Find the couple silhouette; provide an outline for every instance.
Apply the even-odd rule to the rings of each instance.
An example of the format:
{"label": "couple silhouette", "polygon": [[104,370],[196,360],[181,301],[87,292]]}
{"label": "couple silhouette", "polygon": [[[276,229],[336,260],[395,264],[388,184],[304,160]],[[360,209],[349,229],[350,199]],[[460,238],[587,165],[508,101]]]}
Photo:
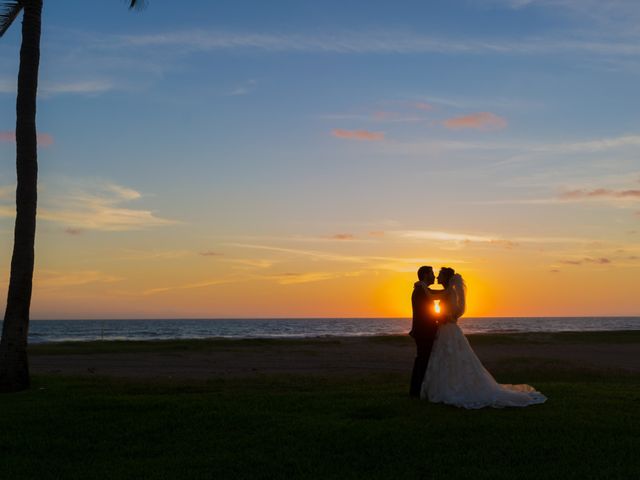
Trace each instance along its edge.
{"label": "couple silhouette", "polygon": [[437,280],[442,289],[432,288],[436,279],[432,266],[423,266],[418,269],[418,282],[415,283],[411,299],[413,312],[412,327],[410,333],[416,344],[417,352],[412,371],[410,387],[410,396],[436,403],[443,403],[469,409],[488,407],[522,407],[546,402],[547,398],[529,385],[498,384],[493,377],[484,367],[456,322],[464,314],[466,307],[466,285],[461,275],[451,268],[445,266],[438,272]]}

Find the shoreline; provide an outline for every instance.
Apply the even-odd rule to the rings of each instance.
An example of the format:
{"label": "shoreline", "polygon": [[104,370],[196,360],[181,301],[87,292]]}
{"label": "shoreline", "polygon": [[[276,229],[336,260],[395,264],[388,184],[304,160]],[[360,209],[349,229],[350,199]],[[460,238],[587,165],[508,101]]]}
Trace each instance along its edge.
{"label": "shoreline", "polygon": [[[250,343],[279,342],[286,343],[340,340],[359,339],[397,339],[406,338],[411,339],[408,333],[335,335],[329,334],[322,335],[260,336],[245,337],[233,336],[215,336],[184,338],[162,338],[124,339],[118,338],[65,340],[55,341],[29,342],[29,348],[38,349],[45,346],[62,345],[139,344],[156,344],[160,345],[178,343],[222,343],[229,342]],[[474,340],[489,339],[510,339],[533,343],[584,340],[603,341],[605,336],[607,340],[631,340],[640,342],[640,329],[630,329],[628,330],[569,330],[548,332],[544,331],[502,331],[469,333],[464,334],[472,344]]]}

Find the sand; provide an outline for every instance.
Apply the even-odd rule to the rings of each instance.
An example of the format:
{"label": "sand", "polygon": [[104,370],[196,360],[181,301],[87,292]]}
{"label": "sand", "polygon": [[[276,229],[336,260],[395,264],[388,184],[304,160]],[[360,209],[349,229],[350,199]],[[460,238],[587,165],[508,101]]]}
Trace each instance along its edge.
{"label": "sand", "polygon": [[[179,378],[200,379],[271,374],[358,375],[386,373],[406,373],[410,371],[416,350],[409,338],[372,337],[360,338],[347,337],[307,341],[283,341],[261,344],[237,342],[215,342],[195,351],[166,350],[130,352],[37,354],[37,350],[30,355],[31,371],[36,374],[95,375],[141,378]],[[561,344],[553,343],[513,343],[507,344],[479,342],[474,348],[486,367],[492,371],[503,371],[526,362],[528,367],[545,366],[600,371],[614,370],[640,374],[640,343],[608,343],[595,341],[590,343]]]}

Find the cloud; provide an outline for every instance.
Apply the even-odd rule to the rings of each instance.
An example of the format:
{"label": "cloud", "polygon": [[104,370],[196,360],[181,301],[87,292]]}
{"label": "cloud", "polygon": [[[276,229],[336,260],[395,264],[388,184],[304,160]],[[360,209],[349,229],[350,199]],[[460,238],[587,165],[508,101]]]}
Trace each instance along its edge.
{"label": "cloud", "polygon": [[459,244],[482,243],[509,248],[517,247],[518,243],[511,240],[488,236],[445,232],[439,231],[403,231],[395,233],[404,238],[419,240],[430,240],[438,242],[451,242]]}
{"label": "cloud", "polygon": [[375,120],[382,121],[390,119],[395,117],[399,114],[395,112],[381,111],[377,111],[373,113],[373,117]]}
{"label": "cloud", "polygon": [[346,233],[339,233],[331,236],[329,238],[336,240],[352,240],[356,237],[352,234]]}
{"label": "cloud", "polygon": [[[309,283],[328,280],[347,276],[343,273],[321,272],[305,272],[303,273],[287,273],[269,276],[269,278],[282,285],[289,285]],[[349,276],[355,276],[354,274]]]}
{"label": "cloud", "polygon": [[256,80],[249,80],[241,84],[236,87],[228,93],[228,96],[240,96],[247,95],[254,91],[256,84]]}
{"label": "cloud", "polygon": [[491,236],[477,235],[461,233],[455,233],[440,231],[418,230],[410,230],[406,231],[391,232],[402,238],[416,240],[428,240],[446,242],[450,241],[457,242],[469,242],[490,243],[500,240]]}
{"label": "cloud", "polygon": [[108,80],[90,80],[88,81],[76,81],[52,83],[44,83],[40,89],[42,94],[48,96],[63,94],[84,94],[86,95],[102,93],[115,89],[114,83]]}
{"label": "cloud", "polygon": [[159,250],[155,249],[141,250],[131,250],[127,249],[123,255],[117,257],[118,259],[127,260],[169,260],[187,257],[193,255],[193,252],[186,250]]}
{"label": "cloud", "polygon": [[226,279],[217,279],[207,280],[181,285],[162,287],[158,287],[145,290],[141,293],[144,295],[152,295],[160,293],[164,293],[168,291],[181,290],[196,289],[233,283],[240,281],[240,279],[236,278],[228,278]]}
{"label": "cloud", "polygon": [[625,199],[640,200],[640,190],[635,189],[621,190],[616,190],[603,188],[591,189],[593,190],[583,189],[572,190],[565,192],[560,195],[560,199],[565,200],[577,200],[600,199]]}
{"label": "cloud", "polygon": [[67,271],[63,272],[46,270],[36,269],[34,280],[34,285],[38,288],[62,288],[98,283],[114,283],[123,279],[116,276],[105,274],[99,271]]}
{"label": "cloud", "polygon": [[338,138],[345,139],[353,140],[376,141],[382,140],[385,138],[385,134],[382,132],[373,132],[365,130],[351,130],[335,129],[332,131],[332,135]]}
{"label": "cloud", "polygon": [[[40,146],[49,146],[54,143],[54,139],[52,135],[47,133],[37,133],[37,141]],[[14,131],[0,131],[0,142],[6,142],[15,143],[16,139]]]}
{"label": "cloud", "polygon": [[0,78],[0,93],[5,94],[16,94],[17,90],[17,80],[15,79],[4,78]]}
{"label": "cloud", "polygon": [[545,145],[538,146],[535,150],[542,151],[552,151],[566,153],[592,153],[629,146],[640,146],[640,135],[623,135],[623,136],[590,140],[569,143],[565,143]]}
{"label": "cloud", "polygon": [[497,130],[506,128],[507,122],[505,119],[489,112],[480,112],[444,120],[442,123],[446,128],[455,130],[460,129],[473,129],[485,131]]}
{"label": "cloud", "polygon": [[[424,119],[419,116],[411,115],[407,115],[402,113],[391,111],[381,111],[375,111],[371,116],[372,119],[377,122],[407,123],[414,123],[424,121]],[[370,120],[364,116],[360,116],[363,118],[355,118],[357,119],[366,120]]]}
{"label": "cloud", "polygon": [[433,109],[433,105],[430,104],[425,102],[415,102],[413,105],[416,109],[428,111]]}
{"label": "cloud", "polygon": [[[133,189],[111,183],[99,181],[77,180],[66,179],[61,181],[53,181],[49,184],[45,182],[40,195],[41,199],[38,215],[39,219],[60,223],[68,228],[82,230],[121,231],[138,230],[175,224],[175,221],[158,217],[150,210],[126,208],[121,205],[141,198],[141,194]],[[15,217],[15,207],[0,204],[0,216]],[[1,191],[8,187],[2,187]]]}
{"label": "cloud", "polygon": [[369,236],[377,238],[381,238],[384,237],[385,233],[384,231],[370,231],[368,234]]}
{"label": "cloud", "polygon": [[199,252],[199,255],[202,256],[210,257],[211,256],[221,256],[224,254],[214,251],[209,250],[205,251]]}
{"label": "cloud", "polygon": [[559,263],[569,265],[578,266],[586,264],[592,264],[603,265],[610,264],[613,262],[608,258],[604,257],[596,258],[589,257],[585,257],[580,259],[568,259],[559,261]]}
{"label": "cloud", "polygon": [[83,233],[83,230],[78,228],[66,227],[68,228],[65,228],[64,232],[69,235],[75,236],[79,235]]}
{"label": "cloud", "polygon": [[[99,80],[95,80],[52,82],[42,82],[39,86],[38,91],[40,95],[47,97],[58,95],[71,94],[91,95],[98,94],[113,90],[117,87],[114,82],[104,79]],[[7,94],[16,94],[17,90],[17,81],[12,79],[4,78],[0,80],[0,93]]]}
{"label": "cloud", "polygon": [[607,56],[640,56],[640,46],[635,42],[623,37],[618,40],[594,40],[589,37],[565,36],[521,38],[505,37],[492,39],[480,38],[460,38],[429,36],[406,30],[368,30],[343,32],[333,31],[315,35],[292,33],[291,34],[194,29],[160,33],[103,36],[99,44],[101,49],[117,49],[162,48],[165,52],[171,49],[181,54],[226,50],[261,50],[267,52],[362,54],[419,54],[423,53],[533,55],[584,53]]}
{"label": "cloud", "polygon": [[235,247],[270,251],[276,253],[293,257],[305,257],[313,261],[320,259],[329,262],[361,265],[361,268],[370,271],[381,270],[397,272],[406,272],[415,271],[416,265],[423,264],[461,264],[466,263],[463,259],[453,258],[417,257],[396,257],[356,255],[344,255],[314,250],[307,250],[265,245],[237,244],[230,244]]}
{"label": "cloud", "polygon": [[0,186],[0,201],[11,201],[15,200],[16,192],[16,186],[14,185],[3,185],[5,186]]}
{"label": "cloud", "polygon": [[235,268],[244,268],[246,267],[262,269],[267,269],[273,266],[274,264],[273,260],[261,259],[239,258],[229,259],[225,260],[225,261],[239,265]]}
{"label": "cloud", "polygon": [[513,248],[521,244],[534,244],[571,243],[571,244],[588,242],[589,240],[583,238],[565,237],[522,237],[504,238],[495,234],[473,234],[454,232],[427,230],[397,230],[384,232],[386,235],[399,237],[407,240],[428,241],[440,242],[444,244],[448,243],[452,243],[456,245],[473,244],[472,243],[493,245],[508,248]]}

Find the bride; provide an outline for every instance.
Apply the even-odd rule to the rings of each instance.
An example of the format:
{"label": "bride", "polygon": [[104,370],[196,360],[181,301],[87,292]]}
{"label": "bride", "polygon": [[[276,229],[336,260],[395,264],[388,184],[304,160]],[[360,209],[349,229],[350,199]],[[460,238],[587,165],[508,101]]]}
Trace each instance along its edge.
{"label": "bride", "polygon": [[421,390],[421,398],[437,403],[443,403],[469,409],[488,407],[522,407],[546,402],[547,397],[527,385],[498,384],[492,376],[483,366],[456,322],[464,314],[466,287],[462,277],[452,269],[445,267],[440,270],[437,281],[445,287],[441,302],[443,319],[440,323]]}

